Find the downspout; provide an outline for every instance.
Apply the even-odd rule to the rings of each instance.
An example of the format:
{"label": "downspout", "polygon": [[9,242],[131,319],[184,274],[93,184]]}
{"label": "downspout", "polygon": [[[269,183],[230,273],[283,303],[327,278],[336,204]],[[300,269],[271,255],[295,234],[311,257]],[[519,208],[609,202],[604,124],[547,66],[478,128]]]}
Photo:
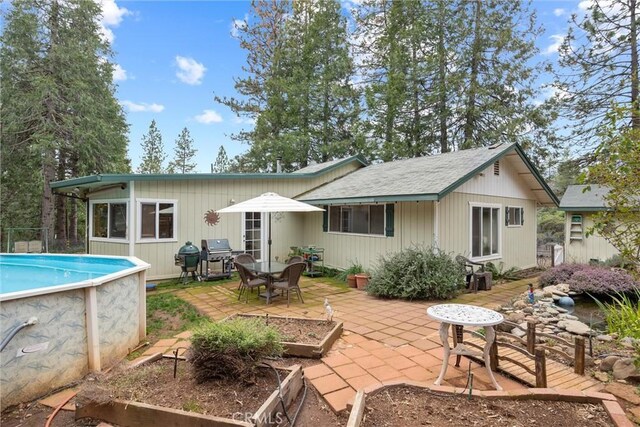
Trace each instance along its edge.
{"label": "downspout", "polygon": [[434,201],[433,204],[433,245],[435,248],[439,248],[439,210],[440,202],[438,201]]}
{"label": "downspout", "polygon": [[129,189],[130,193],[129,206],[129,224],[128,228],[129,240],[129,247],[128,256],[135,256],[135,227],[136,223],[135,216],[135,181],[129,181]]}

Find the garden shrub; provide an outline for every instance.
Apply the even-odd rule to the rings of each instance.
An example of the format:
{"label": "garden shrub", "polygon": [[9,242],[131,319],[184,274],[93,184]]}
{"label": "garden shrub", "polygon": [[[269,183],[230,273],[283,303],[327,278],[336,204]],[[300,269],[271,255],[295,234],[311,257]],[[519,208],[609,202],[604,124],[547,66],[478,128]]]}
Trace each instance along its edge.
{"label": "garden shrub", "polygon": [[561,283],[567,283],[574,273],[590,266],[583,264],[562,264],[551,268],[540,275],[539,281],[541,286],[543,287],[560,284]]}
{"label": "garden shrub", "polygon": [[623,270],[585,264],[564,264],[552,268],[543,273],[540,277],[540,283],[543,287],[563,283],[568,283],[572,291],[581,292],[587,292],[595,294],[610,294],[618,292],[630,292],[640,285],[631,275]]}
{"label": "garden shrub", "polygon": [[276,329],[267,325],[264,320],[247,318],[234,318],[229,320],[212,323],[195,330],[191,340],[190,359],[194,368],[196,381],[201,382],[218,378],[239,380],[251,382],[255,374],[256,369],[262,358],[272,356],[281,356],[283,351],[280,335]]}
{"label": "garden shrub", "polygon": [[586,292],[594,294],[606,294],[632,292],[638,285],[631,275],[622,270],[614,270],[602,267],[587,266],[587,267],[574,273],[567,283],[570,285],[571,290],[578,292]]}
{"label": "garden shrub", "polygon": [[455,296],[465,284],[465,275],[464,268],[449,255],[438,249],[419,247],[415,247],[381,258],[377,267],[374,271],[366,289],[369,294],[381,297],[411,299],[449,299]]}
{"label": "garden shrub", "polygon": [[[609,333],[617,333],[619,337],[631,337],[636,339],[640,339],[640,289],[635,288],[633,292],[629,294],[617,293],[613,296],[611,303],[602,302],[594,298],[595,301],[604,313],[608,328]],[[639,351],[636,360],[640,362],[640,353]]]}

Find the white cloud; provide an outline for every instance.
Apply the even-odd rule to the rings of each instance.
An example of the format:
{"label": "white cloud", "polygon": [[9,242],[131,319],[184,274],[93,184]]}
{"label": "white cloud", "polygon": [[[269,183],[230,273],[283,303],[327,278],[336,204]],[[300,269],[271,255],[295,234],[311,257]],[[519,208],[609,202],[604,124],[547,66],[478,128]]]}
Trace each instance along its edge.
{"label": "white cloud", "polygon": [[127,75],[127,71],[118,64],[114,64],[113,73],[113,80],[116,81],[123,81],[127,80],[128,76]]}
{"label": "white cloud", "polygon": [[244,117],[245,116],[239,117],[241,116],[238,116],[234,117],[234,123],[244,125],[244,124],[249,125],[255,125],[256,120],[254,119],[256,118]]}
{"label": "white cloud", "polygon": [[155,103],[147,104],[149,103],[136,103],[128,100],[124,100],[119,102],[131,112],[151,112],[158,113],[163,111],[165,107],[163,105]]}
{"label": "white cloud", "polygon": [[566,10],[562,8],[557,8],[553,10],[553,14],[557,17],[563,16],[566,12]]}
{"label": "white cloud", "polygon": [[191,85],[198,85],[202,83],[202,79],[206,70],[207,70],[202,63],[197,62],[195,59],[181,56],[176,56],[175,60],[179,70],[176,75],[182,82]]}
{"label": "white cloud", "polygon": [[195,116],[195,120],[200,123],[207,124],[215,123],[219,123],[223,121],[222,116],[221,118],[220,114],[213,110],[205,110],[199,115]]}
{"label": "white cloud", "polygon": [[133,13],[124,7],[119,7],[114,0],[95,0],[101,8],[102,12],[100,23],[100,27],[103,38],[111,44],[115,40],[115,35],[110,27],[116,27],[121,23],[125,16],[131,15]]}
{"label": "white cloud", "polygon": [[546,48],[543,53],[546,54],[550,54],[557,53],[564,40],[564,35],[560,34],[554,34],[556,35],[551,35],[549,38],[553,40],[553,43]]}
{"label": "white cloud", "polygon": [[233,19],[230,25],[230,33],[233,38],[238,38],[239,36],[239,30],[245,28],[246,28],[247,25],[248,15],[245,14],[244,19]]}

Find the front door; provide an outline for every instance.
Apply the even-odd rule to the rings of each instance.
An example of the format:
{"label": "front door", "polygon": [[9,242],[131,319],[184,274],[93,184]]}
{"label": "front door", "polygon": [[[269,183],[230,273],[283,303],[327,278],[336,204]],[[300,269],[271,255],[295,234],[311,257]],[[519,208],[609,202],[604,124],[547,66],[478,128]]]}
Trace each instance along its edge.
{"label": "front door", "polygon": [[242,232],[243,236],[243,250],[247,253],[251,254],[258,261],[263,259],[263,243],[264,239],[263,214],[259,212],[246,212],[244,215],[243,228]]}

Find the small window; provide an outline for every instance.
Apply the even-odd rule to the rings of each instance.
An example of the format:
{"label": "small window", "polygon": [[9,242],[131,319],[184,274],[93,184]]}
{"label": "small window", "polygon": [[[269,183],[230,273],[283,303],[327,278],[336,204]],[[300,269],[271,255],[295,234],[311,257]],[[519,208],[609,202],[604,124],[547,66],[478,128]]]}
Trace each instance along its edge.
{"label": "small window", "polygon": [[497,161],[495,162],[494,163],[494,175],[499,176],[500,174],[500,163],[501,162]]}
{"label": "small window", "polygon": [[139,207],[138,211],[139,219],[139,240],[167,240],[176,241],[176,228],[177,224],[176,217],[176,202],[172,201],[139,201]]}
{"label": "small window", "polygon": [[329,209],[329,231],[334,232],[360,234],[385,235],[385,205],[381,204],[379,205],[361,205],[339,206],[331,206]]}
{"label": "small window", "polygon": [[524,223],[524,209],[521,207],[506,207],[506,225],[512,227],[522,226]]}
{"label": "small window", "polygon": [[92,203],[91,207],[92,211],[91,218],[91,237],[101,239],[127,239],[127,203],[119,202],[105,202],[101,201]]}

